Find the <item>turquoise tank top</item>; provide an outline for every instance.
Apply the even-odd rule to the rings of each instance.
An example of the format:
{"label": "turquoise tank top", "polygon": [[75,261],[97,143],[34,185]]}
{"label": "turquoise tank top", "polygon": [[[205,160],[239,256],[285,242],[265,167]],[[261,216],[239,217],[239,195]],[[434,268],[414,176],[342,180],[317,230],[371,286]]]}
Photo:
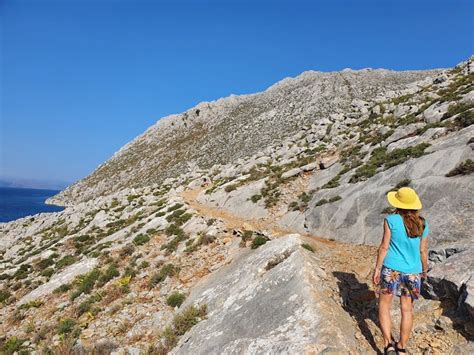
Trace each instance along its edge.
{"label": "turquoise tank top", "polygon": [[420,250],[420,246],[421,238],[427,237],[429,230],[428,222],[425,219],[425,227],[421,237],[415,238],[408,237],[403,221],[402,215],[397,214],[392,214],[385,217],[391,232],[391,237],[388,250],[383,262],[383,265],[394,270],[405,273],[412,273],[416,274],[422,272],[422,268]]}

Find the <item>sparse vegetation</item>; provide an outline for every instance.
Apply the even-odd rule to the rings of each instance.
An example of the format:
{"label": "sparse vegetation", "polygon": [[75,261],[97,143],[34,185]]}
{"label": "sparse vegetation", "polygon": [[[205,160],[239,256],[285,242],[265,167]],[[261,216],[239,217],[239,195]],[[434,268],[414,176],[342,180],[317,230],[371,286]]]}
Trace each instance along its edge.
{"label": "sparse vegetation", "polygon": [[87,294],[90,293],[101,274],[99,269],[95,269],[84,275],[78,277],[75,282],[76,286],[76,290],[70,296],[71,300],[75,299],[83,293]]}
{"label": "sparse vegetation", "polygon": [[337,175],[329,181],[329,182],[322,186],[323,190],[324,189],[334,188],[340,185],[340,175]]}
{"label": "sparse vegetation", "polygon": [[252,241],[251,245],[251,249],[255,249],[265,244],[269,239],[266,237],[261,235],[256,235]]}
{"label": "sparse vegetation", "polygon": [[69,318],[61,319],[57,327],[57,333],[60,335],[64,334],[68,334],[73,333],[75,329],[76,323],[73,319]]}
{"label": "sparse vegetation", "polygon": [[473,173],[474,171],[474,161],[470,159],[467,159],[467,160],[461,163],[456,167],[452,170],[446,174],[446,177],[450,177],[460,175],[469,175]]}
{"label": "sparse vegetation", "polygon": [[168,296],[166,301],[169,306],[174,307],[179,307],[184,301],[186,297],[184,294],[177,292],[173,292],[172,294]]}
{"label": "sparse vegetation", "polygon": [[328,199],[322,199],[318,201],[315,203],[315,207],[321,206],[328,203],[332,203],[342,199],[342,197],[338,195],[333,197],[332,197]]}
{"label": "sparse vegetation", "polygon": [[176,276],[179,274],[180,268],[175,266],[174,265],[170,263],[171,264],[166,264],[162,266],[160,270],[152,276],[149,282],[149,287],[151,288],[155,286],[163,281],[168,277],[171,277]]}
{"label": "sparse vegetation", "polygon": [[368,162],[357,169],[349,181],[352,183],[365,180],[373,176],[378,172],[403,163],[411,158],[416,158],[425,154],[424,150],[431,145],[427,143],[422,143],[415,146],[401,149],[395,149],[389,153],[385,147],[375,148]]}
{"label": "sparse vegetation", "polygon": [[151,238],[147,235],[142,234],[138,234],[133,240],[133,242],[136,246],[140,246],[146,244],[150,239]]}
{"label": "sparse vegetation", "polygon": [[314,253],[315,252],[313,247],[307,243],[303,243],[301,246],[305,249],[309,250],[309,251]]}

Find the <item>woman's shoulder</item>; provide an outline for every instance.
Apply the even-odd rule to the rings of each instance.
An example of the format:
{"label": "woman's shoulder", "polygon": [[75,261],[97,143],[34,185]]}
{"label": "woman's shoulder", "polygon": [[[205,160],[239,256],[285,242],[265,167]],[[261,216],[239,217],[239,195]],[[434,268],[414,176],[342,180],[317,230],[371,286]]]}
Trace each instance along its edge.
{"label": "woman's shoulder", "polygon": [[399,220],[401,218],[403,218],[397,213],[391,213],[393,214],[389,214],[384,218],[387,219],[388,221],[392,221]]}
{"label": "woman's shoulder", "polygon": [[386,219],[388,225],[390,228],[394,228],[396,224],[400,223],[401,216],[399,214],[395,213],[391,214],[389,214],[385,217],[385,221]]}

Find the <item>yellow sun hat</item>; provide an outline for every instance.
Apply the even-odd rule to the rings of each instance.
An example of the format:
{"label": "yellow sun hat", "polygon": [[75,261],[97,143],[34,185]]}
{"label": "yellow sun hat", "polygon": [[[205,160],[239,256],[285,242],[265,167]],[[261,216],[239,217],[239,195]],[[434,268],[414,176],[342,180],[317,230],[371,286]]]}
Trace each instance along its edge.
{"label": "yellow sun hat", "polygon": [[420,199],[414,189],[407,187],[403,187],[396,191],[391,191],[387,193],[387,199],[390,204],[391,205],[396,208],[414,210],[421,210],[422,206]]}

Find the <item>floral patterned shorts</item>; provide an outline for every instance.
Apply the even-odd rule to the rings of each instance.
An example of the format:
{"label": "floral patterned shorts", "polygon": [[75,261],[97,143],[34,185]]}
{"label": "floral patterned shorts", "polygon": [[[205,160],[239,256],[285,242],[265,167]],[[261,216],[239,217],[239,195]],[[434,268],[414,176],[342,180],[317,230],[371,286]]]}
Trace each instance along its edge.
{"label": "floral patterned shorts", "polygon": [[418,299],[420,294],[421,282],[421,274],[412,274],[400,272],[389,268],[385,266],[382,266],[380,280],[378,287],[376,292],[380,294],[394,294],[397,296],[410,296],[414,300]]}

